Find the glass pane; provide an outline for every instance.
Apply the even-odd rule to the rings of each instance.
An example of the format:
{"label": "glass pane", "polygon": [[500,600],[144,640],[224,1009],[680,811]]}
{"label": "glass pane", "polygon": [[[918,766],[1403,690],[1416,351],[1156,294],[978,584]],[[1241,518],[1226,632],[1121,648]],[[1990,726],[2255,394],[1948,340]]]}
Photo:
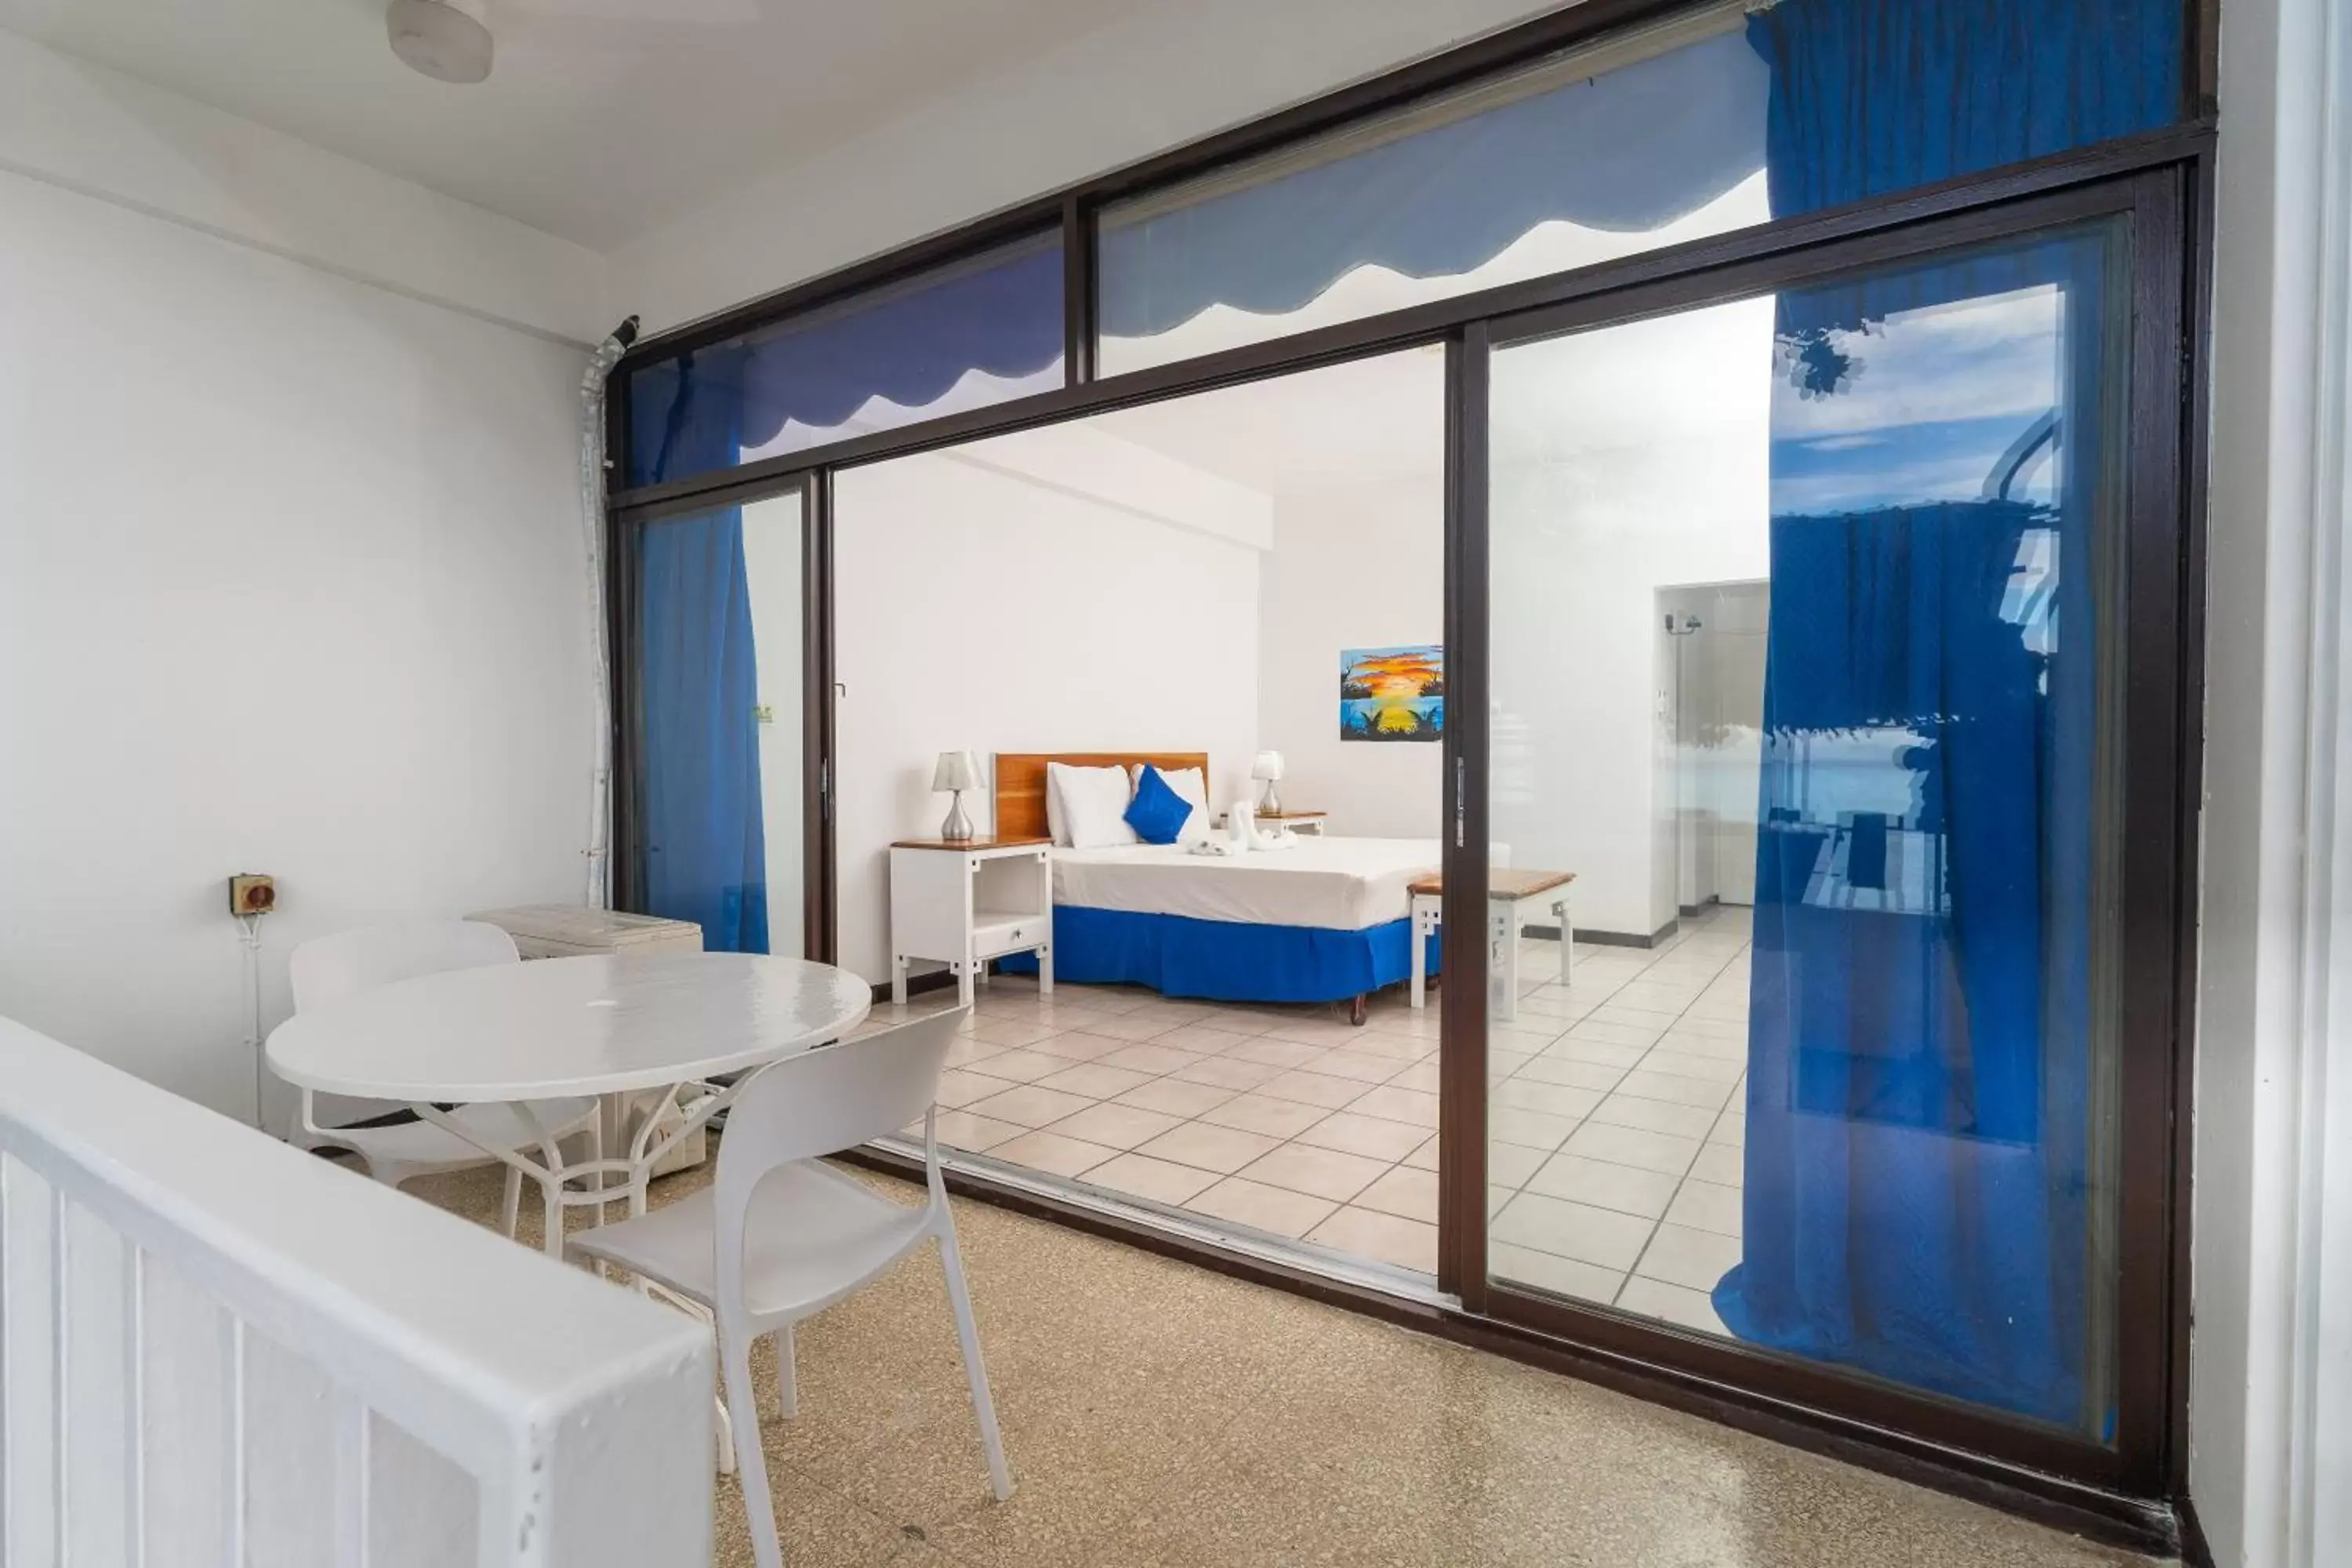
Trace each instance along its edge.
{"label": "glass pane", "polygon": [[1492,1276],[2104,1437],[2111,1434],[2116,1209],[2111,779],[2126,293],[2117,277],[2124,231],[2103,225],[1812,288],[1497,350],[1492,361],[1493,832],[1519,879],[1574,872],[1570,973],[1545,900],[1522,905],[1517,992],[1492,1010]]}
{"label": "glass pane", "polygon": [[638,817],[640,907],[646,912],[698,921],[708,951],[803,953],[803,501],[794,491],[742,505],[647,523],[640,531],[641,590],[634,683],[639,728],[635,789]]}
{"label": "glass pane", "polygon": [[666,482],[1063,385],[1064,290],[1059,232],[734,340],[646,365],[629,376],[631,485]]}
{"label": "glass pane", "polygon": [[2182,97],[2179,0],[2117,0],[2053,5],[1985,0],[1889,6],[1881,0],[1782,0],[1771,6],[1715,5],[1211,178],[1107,208],[1100,223],[1101,368],[1129,371],[1850,203],[2171,122]]}

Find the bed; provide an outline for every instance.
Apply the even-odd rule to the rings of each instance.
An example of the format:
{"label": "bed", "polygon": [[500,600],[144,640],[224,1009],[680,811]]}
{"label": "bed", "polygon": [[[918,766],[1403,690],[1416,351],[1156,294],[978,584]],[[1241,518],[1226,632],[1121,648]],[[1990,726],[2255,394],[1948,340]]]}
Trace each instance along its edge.
{"label": "bed", "polygon": [[[1300,837],[1287,848],[1226,858],[1195,855],[1175,845],[1053,850],[1055,978],[1076,984],[1139,984],[1171,996],[1245,1003],[1351,1003],[1353,1018],[1361,1023],[1370,992],[1407,980],[1412,968],[1409,882],[1439,868],[1438,840]],[[1000,837],[1049,836],[1045,805],[1046,765],[1198,768],[1208,777],[1206,753],[999,753],[995,760],[996,832]],[[1425,957],[1434,973],[1437,942],[1432,936]],[[1009,971],[1034,966],[1032,959],[1005,961]]]}

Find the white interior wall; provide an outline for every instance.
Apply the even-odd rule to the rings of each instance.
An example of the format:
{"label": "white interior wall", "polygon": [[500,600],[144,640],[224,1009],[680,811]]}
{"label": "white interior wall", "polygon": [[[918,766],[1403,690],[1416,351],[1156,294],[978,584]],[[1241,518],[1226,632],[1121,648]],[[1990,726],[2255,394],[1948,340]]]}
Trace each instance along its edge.
{"label": "white interior wall", "polygon": [[1580,929],[1645,937],[1677,919],[1672,664],[1656,595],[1662,586],[1768,577],[1772,301],[1769,297],[1498,352],[1493,363],[1491,523],[1492,837],[1509,846],[1514,866],[1575,870]]}
{"label": "white interior wall", "polygon": [[481,317],[583,344],[600,341],[618,316],[604,316],[604,259],[586,248],[121,74],[66,56],[0,28],[0,171],[88,195],[158,218]]}
{"label": "white interior wall", "polygon": [[[1213,800],[1229,802],[1246,791],[1257,726],[1259,552],[1265,525],[1264,501],[1231,488],[1237,515],[1220,529],[1150,515],[1148,493],[1107,498],[1071,483],[1042,483],[1022,470],[1047,466],[1017,437],[958,452],[914,457],[845,472],[835,480],[835,527],[839,782],[836,829],[840,962],[869,981],[888,978],[887,846],[895,838],[935,836],[948,801],[929,789],[938,752],[968,746],[986,762],[994,752],[1203,750],[1211,755]],[[966,807],[982,826],[993,822],[986,792]],[[1216,495],[1219,482],[1199,474],[1192,496]]]}
{"label": "white interior wall", "polygon": [[285,1015],[285,953],[298,940],[373,920],[582,896],[593,725],[588,606],[575,492],[578,351],[19,174],[0,173],[0,332],[13,367],[0,384],[0,1012],[224,1111],[249,1115],[253,1091],[237,929],[226,912],[225,879],[237,870],[277,875],[281,907],[265,921],[265,1017]]}
{"label": "white interior wall", "polygon": [[[1371,743],[1339,740],[1339,660],[1342,649],[1441,641],[1444,623],[1444,500],[1442,474],[1434,473],[1275,496],[1274,548],[1263,558],[1257,683],[1260,745],[1284,752],[1286,776],[1278,788],[1286,807],[1330,812],[1329,832],[1353,837],[1430,838],[1441,832],[1443,747],[1436,743]],[[1442,407],[1432,407],[1433,443],[1442,440]]]}

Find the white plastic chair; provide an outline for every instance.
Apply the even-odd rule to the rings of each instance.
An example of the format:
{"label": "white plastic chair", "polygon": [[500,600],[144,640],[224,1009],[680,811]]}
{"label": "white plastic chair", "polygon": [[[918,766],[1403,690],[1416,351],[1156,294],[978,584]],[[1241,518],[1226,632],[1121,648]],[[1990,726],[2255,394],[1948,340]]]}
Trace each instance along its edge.
{"label": "white plastic chair", "polygon": [[[482,1142],[480,1147],[447,1129],[421,1121],[382,1127],[325,1128],[316,1122],[314,1094],[303,1089],[295,1141],[308,1147],[341,1147],[360,1156],[373,1179],[394,1188],[420,1176],[497,1163],[483,1149],[541,1149],[583,1132],[601,1145],[600,1109],[591,1097],[533,1102],[527,1109],[495,1103],[458,1107],[449,1115]],[[295,1011],[310,1011],[374,987],[435,973],[521,962],[509,933],[487,922],[438,919],[361,928],[311,940],[294,948],[289,964]],[[507,1166],[502,1223],[509,1238],[518,1229],[521,1173]],[[561,1234],[561,1194],[545,1194],[545,1213],[551,1234]]]}
{"label": "white plastic chair", "polygon": [[[730,1110],[711,1186],[644,1216],[579,1233],[567,1240],[569,1253],[623,1268],[711,1310],[716,1320],[726,1398],[758,1568],[781,1568],[782,1561],[749,1368],[751,1342],[762,1334],[777,1334],[778,1394],[782,1415],[796,1412],[793,1325],[850,1295],[936,1236],[994,1494],[1002,1501],[1014,1489],[994,1412],[940,1170],[934,1130],[936,1086],[955,1032],[969,1010],[956,1010],[789,1058],[762,1069]],[[898,1205],[818,1160],[904,1128],[923,1116],[929,1199],[918,1208]]]}

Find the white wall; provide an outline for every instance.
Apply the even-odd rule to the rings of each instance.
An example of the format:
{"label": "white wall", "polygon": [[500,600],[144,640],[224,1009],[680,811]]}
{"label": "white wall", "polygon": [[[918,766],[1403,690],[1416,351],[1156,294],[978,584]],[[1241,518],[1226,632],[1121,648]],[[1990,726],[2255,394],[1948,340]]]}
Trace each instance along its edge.
{"label": "white wall", "polygon": [[[1330,812],[1329,832],[1354,837],[1434,837],[1442,831],[1442,746],[1437,744],[1346,742],[1339,740],[1339,658],[1342,649],[1441,641],[1444,623],[1444,499],[1441,475],[1276,495],[1273,546],[1262,563],[1258,700],[1260,745],[1284,752],[1286,776],[1278,788],[1286,806]],[[1442,440],[1443,409],[1432,407],[1433,441]]]}
{"label": "white wall", "polygon": [[488,319],[584,344],[600,341],[617,318],[604,315],[604,259],[581,247],[126,76],[56,52],[0,28],[0,170],[90,195],[179,225]]}
{"label": "white wall", "polygon": [[[1160,520],[1070,487],[1040,483],[1014,470],[1027,460],[1013,437],[961,454],[929,454],[845,472],[836,479],[835,531],[840,776],[837,814],[840,962],[870,981],[888,978],[887,846],[895,838],[934,836],[948,802],[929,788],[938,752],[969,746],[986,762],[992,752],[1109,750],[1207,751],[1213,800],[1229,801],[1244,792],[1256,735],[1258,546],[1243,539],[1263,516],[1222,531]],[[992,824],[992,801],[966,801],[976,824]]]}
{"label": "white wall", "polygon": [[1768,577],[1770,297],[1504,351],[1494,358],[1491,553],[1493,726],[1492,837],[1509,847],[1514,866],[1576,870],[1580,929],[1648,936],[1677,918],[1671,670],[1656,593],[1670,585]]}
{"label": "white wall", "polygon": [[676,324],[1034,197],[1556,7],[1551,0],[1190,0],[1140,9],[852,142],[768,176],[702,212],[618,248],[611,254],[607,314],[643,313],[649,331]]}
{"label": "white wall", "polygon": [[278,877],[282,908],[265,921],[268,1018],[285,1015],[285,953],[295,941],[373,919],[581,896],[591,748],[590,632],[574,489],[577,351],[16,174],[0,173],[0,1013],[227,1112],[251,1113],[238,931],[226,911],[226,877],[247,869]]}

